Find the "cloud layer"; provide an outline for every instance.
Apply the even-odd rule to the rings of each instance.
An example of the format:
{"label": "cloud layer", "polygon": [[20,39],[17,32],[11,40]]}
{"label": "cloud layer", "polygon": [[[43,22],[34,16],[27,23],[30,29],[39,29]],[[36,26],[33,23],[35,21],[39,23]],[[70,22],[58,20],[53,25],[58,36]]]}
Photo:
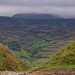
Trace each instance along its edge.
{"label": "cloud layer", "polygon": [[17,13],[45,13],[52,14],[60,16],[67,18],[71,18],[75,17],[75,0],[0,0],[0,16],[11,16]]}

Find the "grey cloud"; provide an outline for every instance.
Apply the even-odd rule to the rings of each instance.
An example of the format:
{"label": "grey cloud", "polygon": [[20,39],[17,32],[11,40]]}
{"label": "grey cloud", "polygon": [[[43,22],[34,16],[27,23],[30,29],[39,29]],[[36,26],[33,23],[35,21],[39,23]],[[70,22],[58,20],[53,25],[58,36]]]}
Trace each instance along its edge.
{"label": "grey cloud", "polygon": [[0,0],[0,5],[7,5],[14,6],[12,5],[17,6],[64,6],[62,7],[66,6],[69,6],[74,7],[75,5],[75,0]]}
{"label": "grey cloud", "polygon": [[17,13],[45,13],[52,14],[64,17],[65,18],[71,18],[75,17],[75,0],[0,0],[0,15],[3,16],[11,16]]}
{"label": "grey cloud", "polygon": [[65,18],[70,18],[75,17],[75,7],[58,7],[52,6],[48,7],[50,6],[45,7],[45,6],[38,8],[40,7],[30,7],[16,6],[17,7],[13,6],[9,6],[11,7],[5,6],[1,6],[0,9],[1,10],[3,11],[0,11],[0,15],[10,16],[15,14],[18,13],[43,13],[52,14],[64,17]]}

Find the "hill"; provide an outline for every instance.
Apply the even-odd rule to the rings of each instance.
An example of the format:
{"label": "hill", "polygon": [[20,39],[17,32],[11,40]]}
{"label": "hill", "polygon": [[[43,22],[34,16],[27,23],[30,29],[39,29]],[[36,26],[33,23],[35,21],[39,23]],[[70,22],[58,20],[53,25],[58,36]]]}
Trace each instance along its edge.
{"label": "hill", "polygon": [[0,71],[24,71],[28,69],[29,67],[23,62],[15,57],[14,53],[10,50],[9,51],[8,47],[4,46],[1,44],[0,45]]}
{"label": "hill", "polygon": [[59,50],[50,60],[50,63],[53,64],[59,65],[64,64],[75,64],[75,41],[72,41],[64,47]]}
{"label": "hill", "polygon": [[59,68],[57,69],[61,68],[65,69],[63,68],[75,68],[75,41],[71,41],[70,43],[58,50],[60,51],[56,52],[56,54],[51,57],[50,60],[49,60],[44,64],[43,68],[42,67],[38,69],[41,69],[39,70],[43,69],[44,71],[44,69],[55,68]]}
{"label": "hill", "polygon": [[16,14],[11,17],[18,18],[28,18],[31,19],[29,18],[34,19],[57,19],[62,18],[54,15],[48,14]]}

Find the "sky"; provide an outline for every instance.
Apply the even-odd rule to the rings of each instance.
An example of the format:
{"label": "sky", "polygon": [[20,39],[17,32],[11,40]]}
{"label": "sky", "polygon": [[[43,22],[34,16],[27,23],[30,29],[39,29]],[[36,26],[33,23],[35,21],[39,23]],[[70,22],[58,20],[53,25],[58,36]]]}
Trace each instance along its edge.
{"label": "sky", "polygon": [[21,13],[40,13],[47,14],[51,14],[64,17],[65,18],[74,18],[75,16],[75,0],[0,0],[0,16],[13,16],[14,14]]}

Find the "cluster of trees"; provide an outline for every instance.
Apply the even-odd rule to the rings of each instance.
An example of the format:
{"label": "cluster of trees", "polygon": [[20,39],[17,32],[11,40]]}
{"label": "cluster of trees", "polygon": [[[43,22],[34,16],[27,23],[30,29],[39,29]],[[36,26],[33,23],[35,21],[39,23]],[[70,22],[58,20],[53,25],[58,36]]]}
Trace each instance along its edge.
{"label": "cluster of trees", "polygon": [[14,50],[21,51],[21,48],[18,42],[13,41],[11,42],[2,42],[2,44],[6,45],[10,48],[8,49]]}

